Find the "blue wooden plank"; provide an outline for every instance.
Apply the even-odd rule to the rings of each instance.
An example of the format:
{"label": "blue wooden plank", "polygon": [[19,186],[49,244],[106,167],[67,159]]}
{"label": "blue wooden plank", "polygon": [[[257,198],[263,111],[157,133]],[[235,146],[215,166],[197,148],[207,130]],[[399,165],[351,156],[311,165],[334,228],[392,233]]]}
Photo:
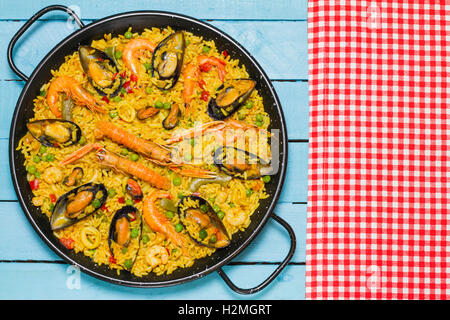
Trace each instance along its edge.
{"label": "blue wooden plank", "polygon": [[[79,15],[84,19],[98,19],[109,15],[136,10],[156,10],[169,11],[192,16],[201,19],[306,19],[307,15],[307,0],[294,0],[272,1],[249,0],[245,1],[235,0],[217,0],[213,2],[206,0],[198,0],[194,1],[186,0],[154,0],[150,1],[140,0],[130,0],[126,1],[116,0],[103,1],[81,0],[76,1],[76,5],[73,0],[59,0],[57,3],[72,7],[76,12],[79,8]],[[53,0],[38,1],[30,0],[23,0],[20,5],[15,5],[10,1],[4,1],[0,2],[0,19],[28,19],[35,13],[45,6],[56,4]]]}
{"label": "blue wooden plank", "polygon": [[[0,260],[5,261],[29,260],[42,261],[49,261],[62,260],[49,249],[37,234],[29,223],[22,211],[18,202],[0,202],[0,217],[2,221],[0,225]],[[288,235],[285,230],[274,221],[269,220],[266,226],[258,237],[250,244],[248,248],[233,260],[236,262],[250,262],[254,261],[267,262],[279,262],[283,260],[289,249],[290,244]],[[284,219],[291,225],[295,232],[297,240],[297,250],[291,262],[305,262],[306,224],[306,205],[302,205],[286,203],[280,203],[276,208],[275,212]],[[10,239],[20,239],[20,241],[10,241]]]}
{"label": "blue wooden plank", "polygon": [[[281,82],[275,81],[273,84],[279,96],[287,124],[288,134],[289,139],[308,139],[309,132],[308,119],[309,106],[308,105],[308,84],[305,82]],[[10,81],[0,80],[0,95],[3,99],[2,108],[0,108],[0,119],[8,119],[0,123],[0,139],[9,137],[10,125],[13,112],[19,96],[24,86],[24,81]]]}
{"label": "blue wooden plank", "polygon": [[[210,23],[227,33],[241,43],[258,61],[271,79],[307,79],[307,26],[305,21],[211,21]],[[13,55],[17,65],[25,74],[29,75],[46,54],[60,41],[72,32],[67,26],[66,21],[54,20],[36,22],[18,42]],[[13,34],[25,23],[23,21],[0,21],[0,55],[5,57],[8,44]],[[0,67],[0,79],[19,79],[4,62]]]}
{"label": "blue wooden plank", "polygon": [[[87,275],[78,273],[73,267],[65,264],[31,263],[0,263],[0,288],[8,288],[8,290],[0,290],[0,299],[84,299],[88,300],[111,299],[127,299],[190,300],[201,300],[216,299],[220,300],[241,299],[262,299],[295,300],[304,299],[305,294],[304,289],[305,269],[303,265],[290,265],[279,275],[277,279],[261,292],[254,295],[238,295],[226,286],[216,272],[195,281],[172,287],[151,289],[122,287],[104,282]],[[225,266],[224,270],[237,285],[244,288],[255,286],[265,279],[277,267],[272,265],[255,265],[253,266]]]}

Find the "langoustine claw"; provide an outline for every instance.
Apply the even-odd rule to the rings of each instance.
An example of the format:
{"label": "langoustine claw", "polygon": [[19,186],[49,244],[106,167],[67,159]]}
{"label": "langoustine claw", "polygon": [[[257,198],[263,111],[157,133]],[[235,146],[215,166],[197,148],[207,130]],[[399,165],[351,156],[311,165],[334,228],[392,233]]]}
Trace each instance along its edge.
{"label": "langoustine claw", "polygon": [[158,232],[162,233],[171,240],[172,243],[181,248],[184,255],[190,257],[188,250],[187,244],[187,240],[184,235],[177,232],[174,227],[166,217],[161,213],[156,204],[156,201],[163,198],[170,199],[171,195],[168,193],[157,191],[144,198],[143,211],[143,216],[145,221],[152,230]]}
{"label": "langoustine claw", "polygon": [[51,82],[47,95],[47,102],[50,108],[50,109],[57,118],[62,118],[62,113],[59,104],[59,93],[65,93],[69,97],[73,99],[76,104],[87,106],[91,111],[104,113],[105,111],[101,106],[101,105],[87,90],[82,87],[80,83],[73,78],[68,76],[59,76]]}

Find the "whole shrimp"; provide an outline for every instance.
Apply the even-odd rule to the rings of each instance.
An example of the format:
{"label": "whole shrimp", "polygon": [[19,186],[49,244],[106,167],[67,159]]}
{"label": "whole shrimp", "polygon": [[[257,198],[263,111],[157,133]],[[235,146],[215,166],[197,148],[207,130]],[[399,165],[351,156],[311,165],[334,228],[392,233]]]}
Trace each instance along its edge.
{"label": "whole shrimp", "polygon": [[187,241],[184,235],[180,233],[176,232],[175,228],[165,216],[165,215],[161,213],[156,204],[157,199],[167,198],[167,199],[171,198],[171,194],[159,191],[155,191],[144,199],[143,210],[143,216],[145,221],[152,230],[163,234],[170,239],[172,243],[181,248],[182,251],[185,256],[189,256]]}
{"label": "whole shrimp", "polygon": [[139,163],[117,155],[108,151],[101,145],[97,143],[89,144],[81,148],[61,161],[60,165],[65,166],[81,158],[92,150],[96,150],[97,161],[103,165],[114,168],[114,169],[136,177],[137,178],[147,182],[157,188],[167,190],[170,188],[170,180],[166,177],[162,176],[149,168]]}
{"label": "whole shrimp", "polygon": [[96,138],[100,139],[105,136],[117,143],[124,145],[129,148],[144,156],[149,160],[159,165],[168,167],[173,171],[186,176],[205,178],[216,177],[215,173],[210,171],[198,168],[190,168],[174,161],[171,156],[171,151],[166,147],[145,139],[140,138],[109,122],[99,121],[97,124],[97,128],[95,134]]}
{"label": "whole shrimp", "polygon": [[143,71],[143,67],[139,60],[139,56],[141,55],[143,50],[147,50],[153,52],[156,47],[154,43],[146,39],[133,39],[126,44],[123,50],[123,55],[122,59],[125,65],[131,72],[137,76]]}
{"label": "whole shrimp", "polygon": [[65,93],[69,97],[73,99],[75,103],[87,106],[91,111],[104,113],[105,111],[97,100],[73,78],[68,76],[59,76],[51,82],[47,94],[47,102],[50,108],[50,109],[57,118],[61,118],[62,114],[60,110],[59,101],[59,93]]}
{"label": "whole shrimp", "polygon": [[204,72],[208,72],[211,68],[211,66],[217,67],[216,68],[220,81],[224,82],[226,74],[226,70],[225,68],[226,62],[215,57],[204,55],[199,55],[197,58],[197,62],[201,71]]}
{"label": "whole shrimp", "polygon": [[184,88],[182,93],[182,97],[185,104],[185,113],[189,115],[191,111],[190,104],[194,95],[194,91],[199,80],[199,70],[198,66],[194,62],[190,62],[185,68],[183,72]]}

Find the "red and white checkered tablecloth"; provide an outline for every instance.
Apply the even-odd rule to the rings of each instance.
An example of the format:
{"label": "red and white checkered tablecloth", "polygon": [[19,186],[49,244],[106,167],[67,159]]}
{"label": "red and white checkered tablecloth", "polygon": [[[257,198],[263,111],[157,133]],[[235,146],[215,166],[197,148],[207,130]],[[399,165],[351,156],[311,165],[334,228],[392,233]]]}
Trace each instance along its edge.
{"label": "red and white checkered tablecloth", "polygon": [[310,142],[306,281],[306,299],[450,299],[450,111],[448,97],[450,37],[450,1],[333,1],[310,0],[308,6],[309,83],[310,87]]}

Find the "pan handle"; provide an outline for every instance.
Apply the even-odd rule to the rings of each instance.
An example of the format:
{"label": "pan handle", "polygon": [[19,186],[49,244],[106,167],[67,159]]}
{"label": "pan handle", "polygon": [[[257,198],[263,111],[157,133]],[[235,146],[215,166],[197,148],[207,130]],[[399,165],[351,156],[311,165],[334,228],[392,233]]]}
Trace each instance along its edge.
{"label": "pan handle", "polygon": [[44,8],[32,16],[17,32],[13,37],[10,42],[8,46],[7,52],[7,56],[8,62],[12,70],[23,80],[27,81],[28,77],[17,68],[12,58],[13,52],[14,47],[17,41],[28,28],[40,17],[48,12],[57,10],[66,12],[73,18],[80,28],[84,27],[84,23],[80,19],[73,10],[63,5],[52,5]]}
{"label": "pan handle", "polygon": [[291,226],[283,219],[274,213],[270,214],[274,219],[276,221],[286,229],[289,235],[291,242],[290,249],[286,257],[282,262],[269,277],[260,284],[252,288],[244,289],[236,286],[230,279],[222,269],[222,268],[218,269],[219,274],[225,282],[231,289],[237,293],[242,294],[253,294],[258,292],[263,289],[271,283],[281,272],[287,265],[292,258],[294,254],[296,246],[296,239],[295,234]]}

